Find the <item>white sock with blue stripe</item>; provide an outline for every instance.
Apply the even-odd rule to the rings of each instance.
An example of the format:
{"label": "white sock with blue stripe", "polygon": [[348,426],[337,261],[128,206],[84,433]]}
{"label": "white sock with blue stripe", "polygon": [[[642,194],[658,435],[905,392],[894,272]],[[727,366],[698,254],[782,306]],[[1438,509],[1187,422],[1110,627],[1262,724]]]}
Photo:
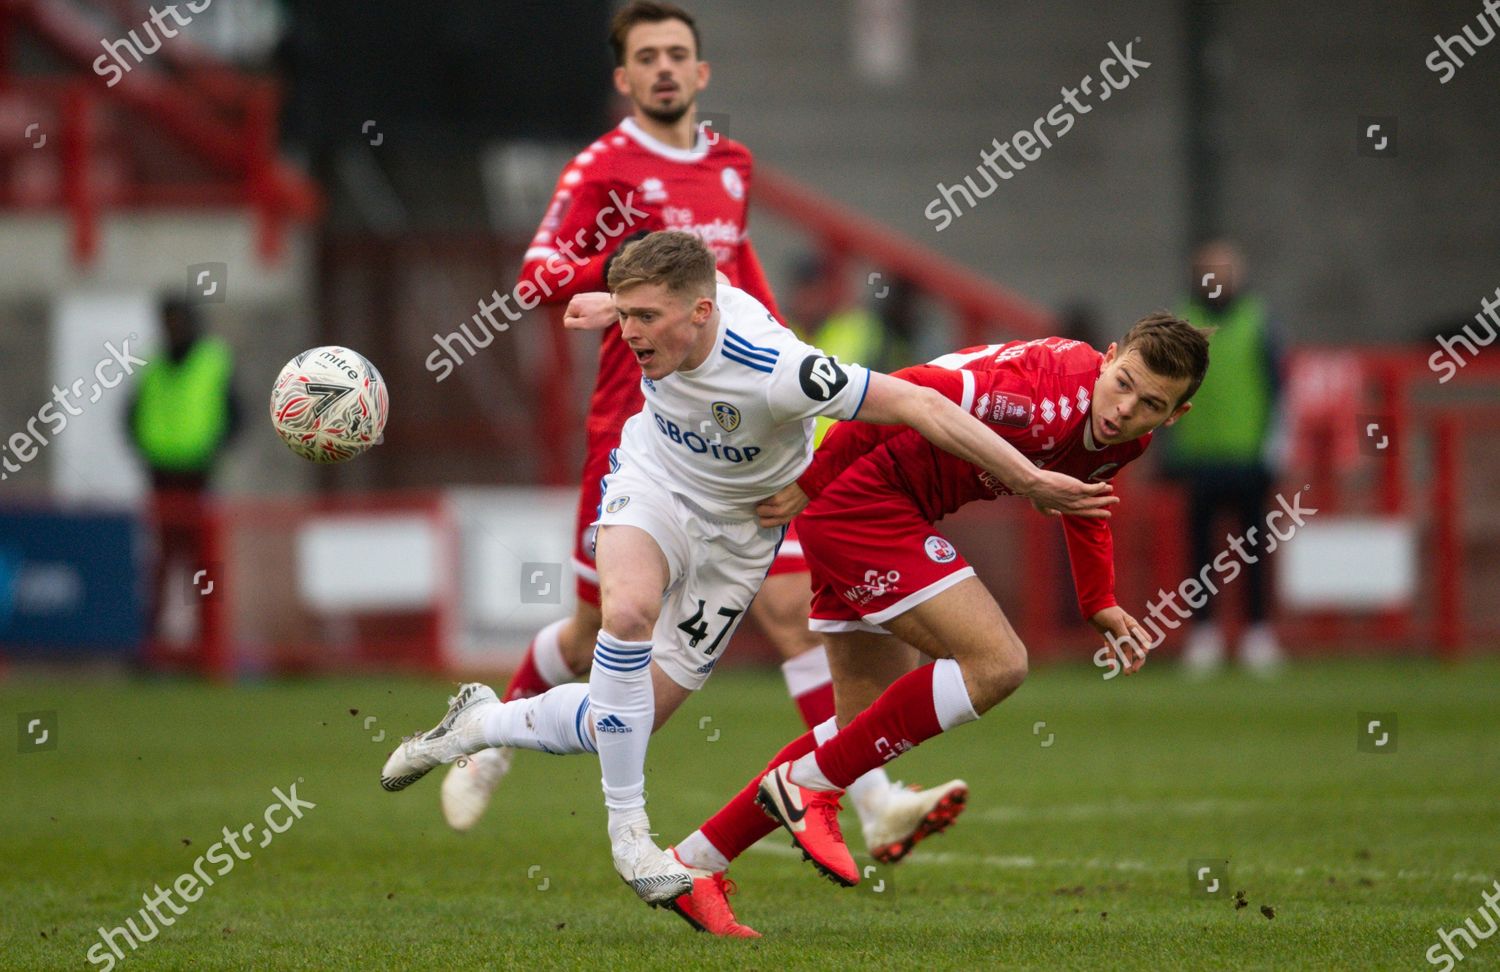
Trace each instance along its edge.
{"label": "white sock with blue stripe", "polygon": [[591,703],[591,716],[601,765],[603,790],[612,821],[618,818],[642,816],[645,805],[644,765],[655,713],[650,667],[652,643],[624,641],[600,629],[588,686]]}
{"label": "white sock with blue stripe", "polygon": [[581,683],[570,683],[553,688],[538,696],[504,703],[486,716],[483,725],[484,740],[491,746],[504,746],[557,754],[571,754],[595,751],[589,725],[589,687]]}

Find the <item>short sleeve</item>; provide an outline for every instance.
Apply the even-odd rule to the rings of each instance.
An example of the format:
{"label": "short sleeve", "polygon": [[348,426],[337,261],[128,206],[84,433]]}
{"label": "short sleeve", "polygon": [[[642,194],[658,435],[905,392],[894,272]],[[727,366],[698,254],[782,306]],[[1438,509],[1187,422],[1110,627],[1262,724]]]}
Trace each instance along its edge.
{"label": "short sleeve", "polygon": [[[835,424],[815,454],[813,461],[798,481],[806,496],[815,497],[846,468],[860,458],[872,452],[881,444],[903,434],[916,434],[904,425],[880,425],[856,421]],[[931,365],[917,365],[893,372],[891,377],[934,389],[967,411],[973,397],[975,374]]]}
{"label": "short sleeve", "polygon": [[977,374],[975,395],[970,411],[1000,436],[1008,440],[1033,440],[1042,423],[1052,420],[1051,403],[1044,408],[1039,405],[1044,396],[1040,373],[1017,367],[1004,367]]}
{"label": "short sleeve", "polygon": [[855,418],[868,390],[870,371],[861,365],[841,363],[834,357],[796,339],[788,333],[779,343],[777,361],[767,388],[767,401],[772,418],[780,424],[824,415],[839,420]]}
{"label": "short sleeve", "polygon": [[970,410],[973,404],[976,385],[976,373],[968,370],[949,368],[931,364],[919,364],[891,372],[892,376],[915,384],[934,389],[966,411]]}

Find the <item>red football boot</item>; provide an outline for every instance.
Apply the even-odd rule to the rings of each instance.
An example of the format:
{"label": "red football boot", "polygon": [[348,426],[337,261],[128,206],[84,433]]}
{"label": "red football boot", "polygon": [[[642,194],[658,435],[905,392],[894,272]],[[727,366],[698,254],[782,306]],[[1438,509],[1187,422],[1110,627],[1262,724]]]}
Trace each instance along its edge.
{"label": "red football boot", "polygon": [[[701,869],[688,867],[694,877],[693,890],[673,900],[668,906],[697,930],[723,937],[761,938],[757,931],[738,922],[728,902],[728,895],[736,893],[737,887],[727,879],[726,872],[708,872]],[[676,857],[675,849],[670,852]]]}
{"label": "red football boot", "polygon": [[792,762],[785,762],[766,773],[760,785],[756,800],[762,809],[790,833],[794,844],[817,869],[832,881],[846,887],[859,883],[859,873],[839,828],[840,792],[811,790],[795,784],[790,778]]}

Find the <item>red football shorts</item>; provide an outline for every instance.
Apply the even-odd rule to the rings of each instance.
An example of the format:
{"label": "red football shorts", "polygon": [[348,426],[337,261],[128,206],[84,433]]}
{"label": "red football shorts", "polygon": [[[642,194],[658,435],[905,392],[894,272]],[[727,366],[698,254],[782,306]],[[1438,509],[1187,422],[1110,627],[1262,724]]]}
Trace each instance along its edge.
{"label": "red football shorts", "polygon": [[860,484],[858,475],[847,472],[797,517],[803,553],[811,570],[813,593],[810,629],[827,632],[867,631],[885,633],[880,624],[909,610],[974,575],[974,569],[922,514],[911,498],[891,488]]}

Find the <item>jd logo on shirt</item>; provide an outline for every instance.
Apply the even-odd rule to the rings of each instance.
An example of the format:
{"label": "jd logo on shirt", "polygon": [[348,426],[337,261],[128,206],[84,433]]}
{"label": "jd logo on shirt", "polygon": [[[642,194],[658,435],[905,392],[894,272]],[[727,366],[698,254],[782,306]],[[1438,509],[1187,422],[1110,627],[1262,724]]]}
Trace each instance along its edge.
{"label": "jd logo on shirt", "polygon": [[811,355],[804,359],[799,370],[799,377],[802,390],[810,398],[817,401],[830,401],[848,384],[848,376],[838,365],[835,359],[825,356]]}

